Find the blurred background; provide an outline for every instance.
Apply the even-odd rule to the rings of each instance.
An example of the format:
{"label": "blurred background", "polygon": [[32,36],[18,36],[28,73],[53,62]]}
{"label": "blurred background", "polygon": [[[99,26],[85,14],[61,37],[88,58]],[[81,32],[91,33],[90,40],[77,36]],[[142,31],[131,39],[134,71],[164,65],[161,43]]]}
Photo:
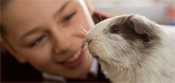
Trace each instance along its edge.
{"label": "blurred background", "polygon": [[116,15],[127,14],[138,14],[143,15],[149,18],[150,19],[155,21],[160,24],[172,25],[175,26],[175,0],[92,0],[93,3],[97,9],[97,10],[101,11],[105,11],[105,12],[109,13],[114,16]]}

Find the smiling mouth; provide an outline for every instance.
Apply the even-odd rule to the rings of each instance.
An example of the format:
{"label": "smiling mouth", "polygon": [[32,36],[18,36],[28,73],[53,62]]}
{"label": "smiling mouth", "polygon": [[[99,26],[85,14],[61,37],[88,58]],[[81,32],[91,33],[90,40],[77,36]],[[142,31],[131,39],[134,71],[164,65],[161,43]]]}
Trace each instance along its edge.
{"label": "smiling mouth", "polygon": [[[67,68],[76,68],[80,66],[82,64],[84,56],[85,48],[83,45],[79,52],[77,52],[74,56],[67,60],[61,63],[61,65],[62,65]],[[60,64],[60,63],[59,62],[59,64]]]}

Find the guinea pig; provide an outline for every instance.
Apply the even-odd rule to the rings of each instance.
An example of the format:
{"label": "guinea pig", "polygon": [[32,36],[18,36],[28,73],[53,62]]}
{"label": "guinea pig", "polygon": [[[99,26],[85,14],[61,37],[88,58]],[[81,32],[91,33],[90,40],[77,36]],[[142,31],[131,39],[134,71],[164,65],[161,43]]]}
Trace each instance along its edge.
{"label": "guinea pig", "polygon": [[88,33],[86,42],[87,42],[90,53],[95,57],[96,57],[100,64],[103,72],[107,78],[109,78],[112,83],[175,83],[175,27],[171,28],[166,26],[160,25],[155,22],[152,21],[143,16],[139,15],[121,15],[123,16],[118,16],[112,17],[99,23]]}

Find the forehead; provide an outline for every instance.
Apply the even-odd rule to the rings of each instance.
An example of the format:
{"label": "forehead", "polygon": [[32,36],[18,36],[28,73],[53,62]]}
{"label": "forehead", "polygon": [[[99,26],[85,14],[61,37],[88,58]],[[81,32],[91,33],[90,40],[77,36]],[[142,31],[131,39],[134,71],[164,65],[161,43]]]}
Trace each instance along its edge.
{"label": "forehead", "polygon": [[8,4],[8,6],[5,11],[5,20],[10,21],[17,22],[13,24],[18,24],[19,21],[20,24],[24,22],[24,20],[32,20],[39,17],[45,17],[46,15],[50,15],[54,13],[56,9],[60,9],[58,8],[62,6],[61,5],[65,3],[68,0],[14,0]]}
{"label": "forehead", "polygon": [[[28,29],[30,30],[31,27],[35,27],[39,25],[45,26],[48,22],[53,16],[57,11],[59,9],[67,2],[72,0],[11,0],[13,1],[9,3],[4,13],[4,23],[7,28],[7,30],[11,33],[15,34],[19,34],[22,33],[24,31],[24,27],[26,31]],[[23,30],[22,31],[17,31],[13,29]],[[17,32],[21,32],[19,33]]]}

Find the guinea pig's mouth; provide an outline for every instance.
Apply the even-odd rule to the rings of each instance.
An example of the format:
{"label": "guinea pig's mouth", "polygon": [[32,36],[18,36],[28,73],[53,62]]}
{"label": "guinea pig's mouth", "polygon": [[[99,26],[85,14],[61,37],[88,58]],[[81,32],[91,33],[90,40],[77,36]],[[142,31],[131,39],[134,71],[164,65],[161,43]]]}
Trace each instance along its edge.
{"label": "guinea pig's mouth", "polygon": [[[102,57],[100,57],[100,53],[99,52],[101,51],[97,51],[97,49],[94,45],[94,41],[92,40],[86,40],[84,44],[85,45],[87,46],[90,54],[96,59],[100,62],[107,63],[105,60],[104,61]],[[95,50],[96,48],[96,52]]]}
{"label": "guinea pig's mouth", "polygon": [[101,56],[96,53],[91,51],[90,52],[94,58],[98,60],[98,61],[103,63],[107,63],[106,60],[103,59],[98,56]]}
{"label": "guinea pig's mouth", "polygon": [[88,46],[89,52],[92,56],[98,60],[100,59],[98,54],[96,52],[92,51],[92,48],[88,42],[87,45]]}
{"label": "guinea pig's mouth", "polygon": [[99,60],[100,59],[98,55],[93,53],[91,53],[93,57]]}
{"label": "guinea pig's mouth", "polygon": [[96,54],[98,53],[96,53],[93,51],[92,51],[90,46],[88,46],[89,52],[94,58],[99,59],[99,56]]}

